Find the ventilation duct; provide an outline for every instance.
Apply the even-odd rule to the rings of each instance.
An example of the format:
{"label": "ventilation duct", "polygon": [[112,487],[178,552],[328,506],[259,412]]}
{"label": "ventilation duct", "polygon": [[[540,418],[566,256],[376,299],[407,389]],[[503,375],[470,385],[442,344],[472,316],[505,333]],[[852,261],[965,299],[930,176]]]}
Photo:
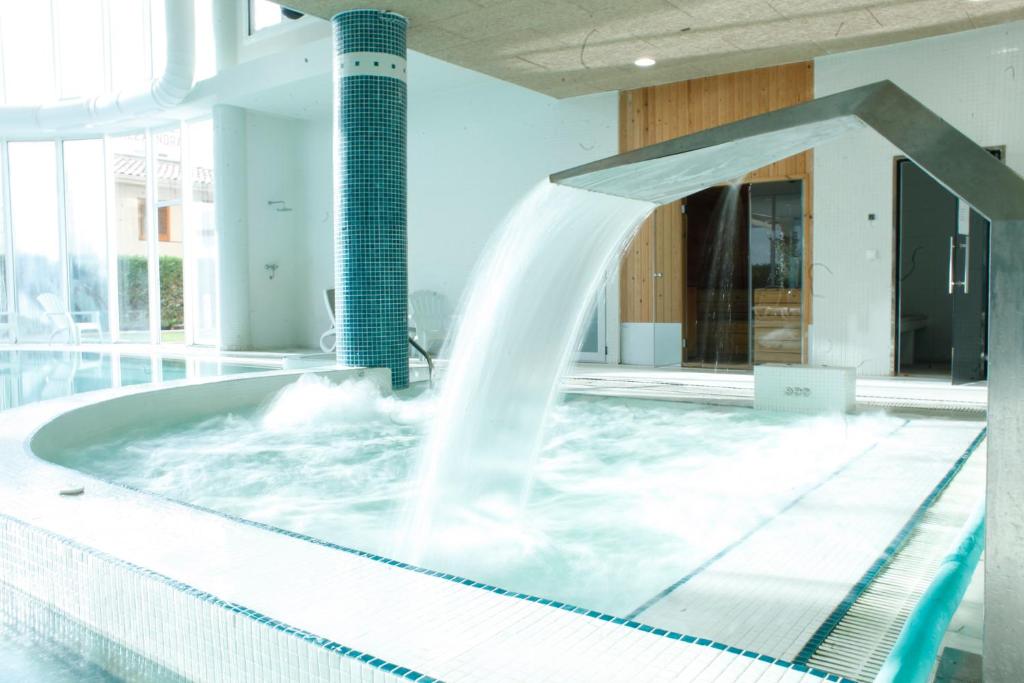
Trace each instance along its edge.
{"label": "ventilation duct", "polygon": [[91,98],[80,98],[38,106],[0,106],[0,130],[7,134],[19,131],[33,132],[88,128],[145,116],[169,109],[180,104],[192,88],[194,72],[194,0],[165,0],[166,32],[166,65],[164,73],[142,89],[128,89]]}

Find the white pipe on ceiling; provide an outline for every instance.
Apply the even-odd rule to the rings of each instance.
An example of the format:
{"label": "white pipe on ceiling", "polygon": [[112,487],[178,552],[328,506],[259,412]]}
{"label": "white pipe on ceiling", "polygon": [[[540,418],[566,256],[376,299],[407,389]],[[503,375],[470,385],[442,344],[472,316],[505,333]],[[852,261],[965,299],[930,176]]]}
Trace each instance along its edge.
{"label": "white pipe on ceiling", "polygon": [[19,132],[41,132],[88,128],[152,114],[169,109],[180,104],[192,88],[195,62],[194,0],[165,0],[166,39],[166,66],[162,75],[152,80],[147,87],[140,89],[128,89],[91,98],[81,98],[35,106],[0,106],[0,134]]}

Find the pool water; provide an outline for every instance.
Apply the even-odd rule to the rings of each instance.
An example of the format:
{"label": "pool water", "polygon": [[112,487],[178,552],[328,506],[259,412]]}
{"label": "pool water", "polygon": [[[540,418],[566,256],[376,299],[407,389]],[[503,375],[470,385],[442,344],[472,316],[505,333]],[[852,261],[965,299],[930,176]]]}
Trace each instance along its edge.
{"label": "pool water", "polygon": [[24,683],[72,681],[79,683],[113,683],[121,680],[84,658],[47,641],[28,631],[7,627],[0,623],[0,681]]}
{"label": "pool water", "polygon": [[[903,419],[883,414],[811,417],[658,401],[576,397],[561,402],[550,417],[529,500],[521,510],[469,509],[431,542],[426,566],[515,590],[623,616],[739,538],[903,424]],[[434,410],[434,396],[382,396],[371,382],[360,381],[334,385],[310,375],[290,386],[260,411],[218,417],[156,433],[141,432],[66,454],[59,462],[108,480],[362,550],[403,559],[396,543],[416,488],[417,456]]]}
{"label": "pool water", "polygon": [[[0,348],[0,411],[40,401],[114,387],[166,382],[174,380],[268,370],[268,367],[190,358],[178,358],[121,353],[116,350],[104,352],[33,350]],[[0,599],[0,681],[15,683],[53,683],[66,681],[78,683],[109,683],[122,680],[96,662],[109,663],[116,646],[95,636],[77,638],[71,643],[63,643],[63,637],[78,630],[73,625],[56,617],[48,617],[49,629],[30,628],[19,621],[21,612],[6,613],[3,608],[5,601]],[[180,679],[130,653],[119,653],[119,659],[129,663],[133,679],[153,681],[176,681]],[[62,636],[61,642],[47,637],[51,632]],[[0,585],[0,598],[5,589]]]}
{"label": "pool water", "polygon": [[[5,618],[0,613],[0,681],[8,683],[117,683],[128,680],[139,680],[151,683],[184,683],[182,677],[87,629],[62,617],[56,612],[33,601],[26,603],[24,596],[12,600],[21,607],[14,618]],[[12,604],[11,595],[4,595],[5,588],[0,587],[0,598],[7,604]],[[117,670],[121,675],[111,673],[108,668]],[[27,627],[24,622],[32,623],[32,628]]]}
{"label": "pool water", "polygon": [[134,355],[117,352],[57,351],[0,349],[0,411],[34,402],[114,387],[163,382],[195,377],[204,377],[266,370],[272,368],[236,363],[226,363],[205,359]]}

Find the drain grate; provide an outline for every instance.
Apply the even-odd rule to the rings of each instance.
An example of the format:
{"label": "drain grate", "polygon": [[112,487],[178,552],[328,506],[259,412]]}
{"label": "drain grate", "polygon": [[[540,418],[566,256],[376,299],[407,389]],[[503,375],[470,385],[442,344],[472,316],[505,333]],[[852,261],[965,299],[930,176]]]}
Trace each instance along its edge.
{"label": "drain grate", "polygon": [[899,551],[858,599],[809,659],[809,665],[859,681],[873,681],[885,661],[909,615],[933,579],[942,559],[956,540],[961,529],[985,491],[985,444],[982,444],[926,513]]}

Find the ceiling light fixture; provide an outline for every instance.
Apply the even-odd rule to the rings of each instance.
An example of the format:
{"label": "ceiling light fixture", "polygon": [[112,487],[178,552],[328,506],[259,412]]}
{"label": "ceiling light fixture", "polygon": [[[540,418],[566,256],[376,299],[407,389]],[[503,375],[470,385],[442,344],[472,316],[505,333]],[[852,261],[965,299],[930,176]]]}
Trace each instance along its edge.
{"label": "ceiling light fixture", "polygon": [[637,67],[648,67],[652,66],[656,64],[656,60],[650,57],[642,57],[635,60],[634,63]]}

